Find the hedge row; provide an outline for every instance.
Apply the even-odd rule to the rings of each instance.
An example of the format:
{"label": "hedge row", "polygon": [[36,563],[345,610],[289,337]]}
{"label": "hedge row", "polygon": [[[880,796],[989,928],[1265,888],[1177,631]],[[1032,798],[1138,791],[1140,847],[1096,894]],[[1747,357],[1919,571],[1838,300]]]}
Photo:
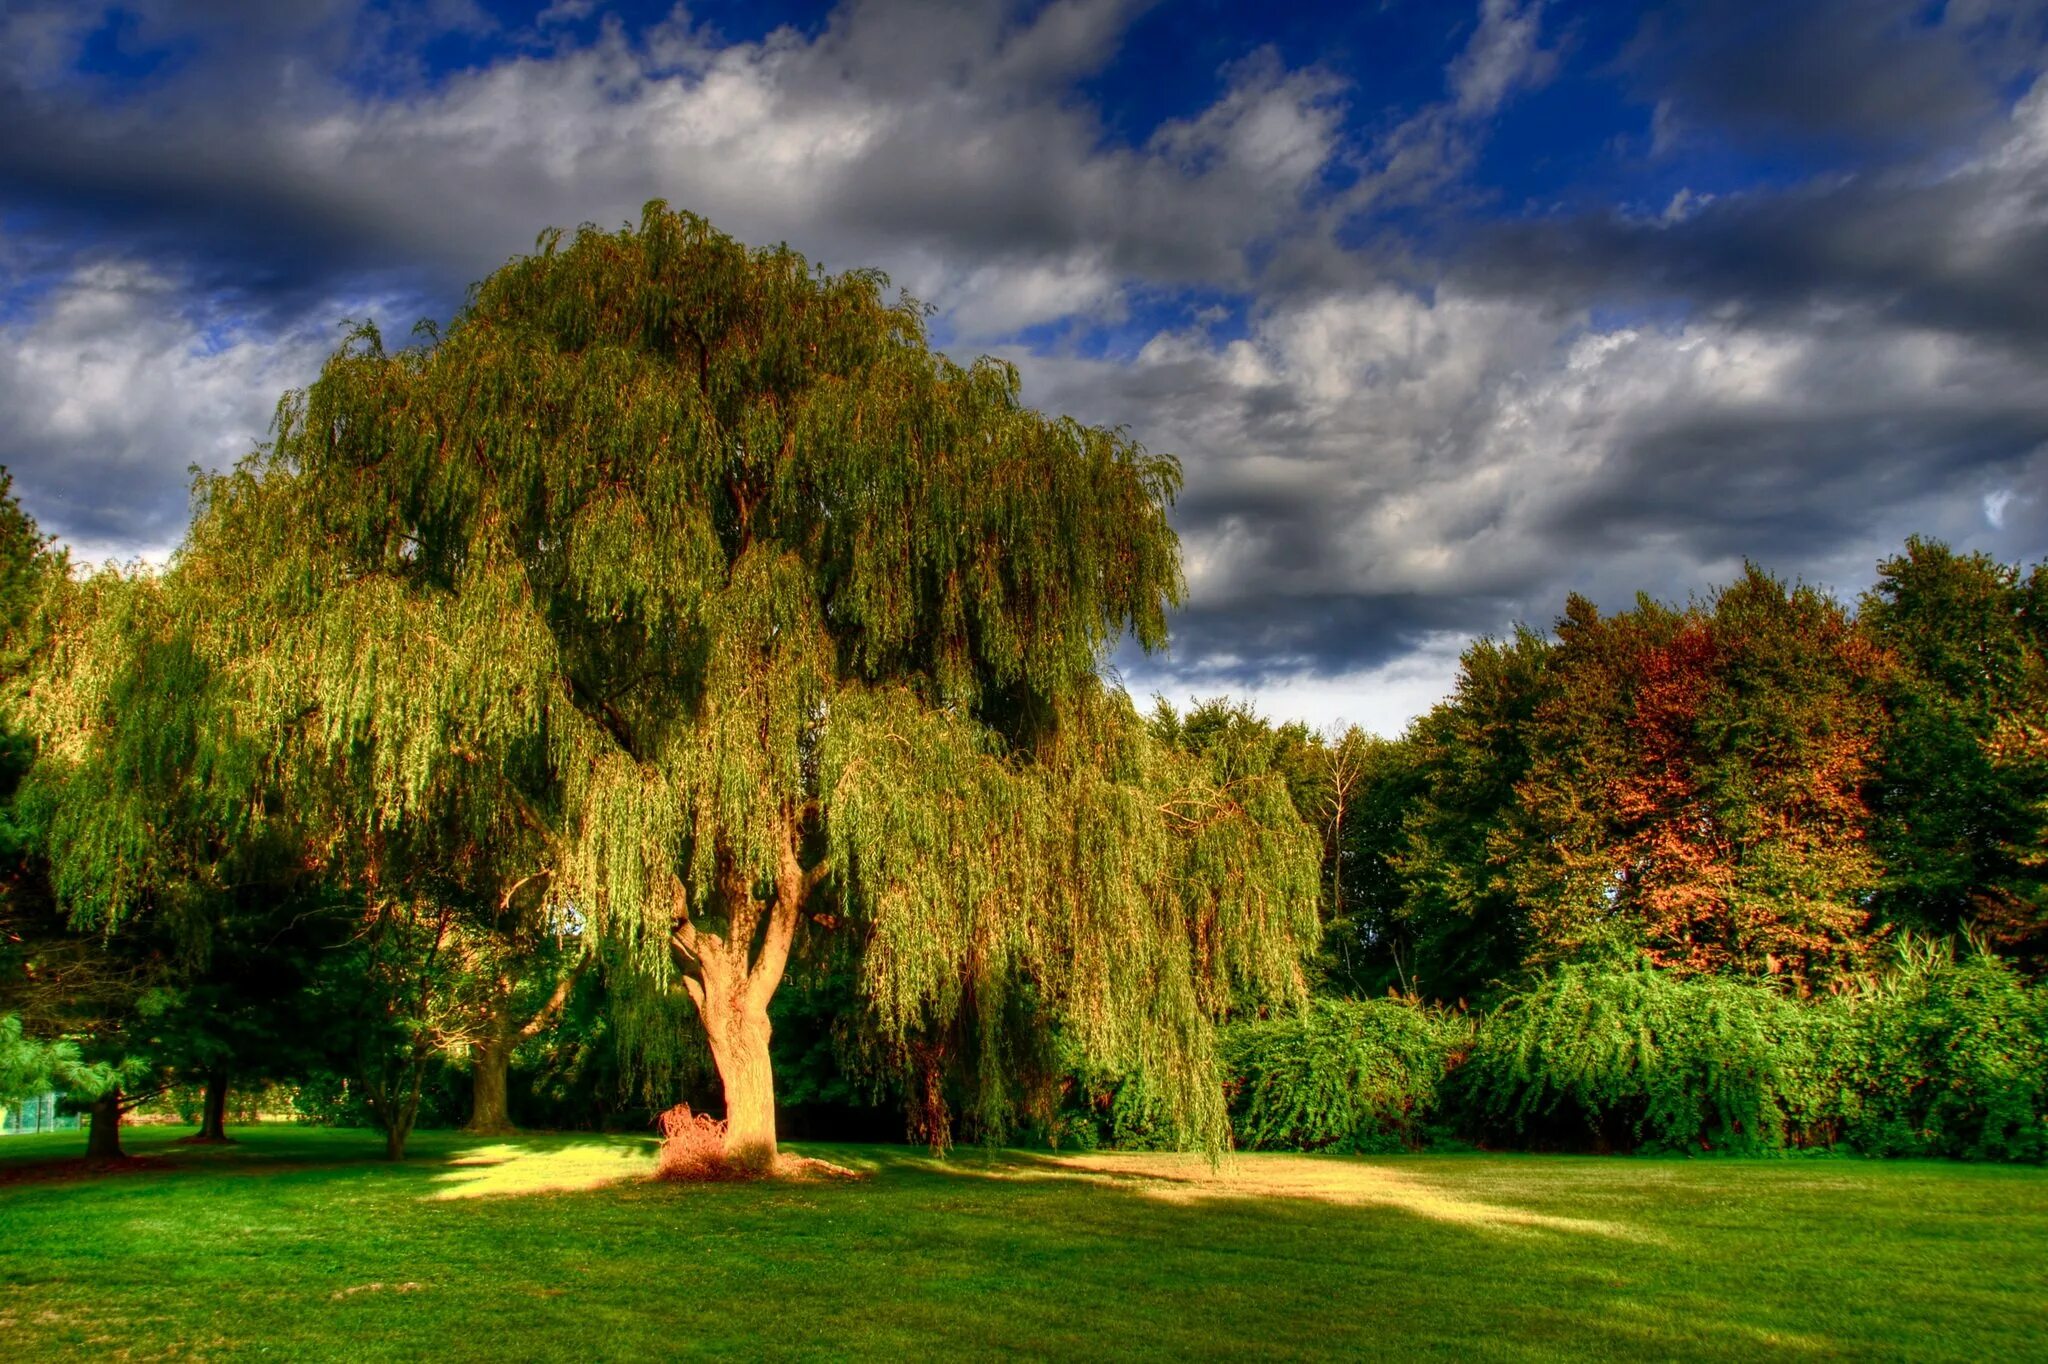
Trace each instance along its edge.
{"label": "hedge row", "polygon": [[1235,1137],[1240,1148],[1369,1152],[1414,1148],[1445,1137],[1531,1149],[1737,1151],[1844,1145],[1867,1154],[2039,1162],[2048,1158],[2048,990],[2030,987],[1994,956],[1920,948],[1880,981],[1852,996],[1797,1002],[1757,979],[1676,977],[1648,969],[1562,968],[1478,1019],[1394,1000],[1318,1000],[1299,1016],[1240,1024],[1225,1035]]}

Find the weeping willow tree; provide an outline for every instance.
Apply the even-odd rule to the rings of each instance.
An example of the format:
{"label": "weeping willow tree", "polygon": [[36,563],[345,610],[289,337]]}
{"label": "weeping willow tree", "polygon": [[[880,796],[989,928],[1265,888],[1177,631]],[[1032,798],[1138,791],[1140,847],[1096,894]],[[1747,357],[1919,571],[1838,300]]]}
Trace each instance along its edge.
{"label": "weeping willow tree", "polygon": [[892,1056],[939,1036],[975,1038],[977,1102],[994,1114],[1013,1099],[1019,1032],[1057,1029],[1095,1063],[1150,1074],[1185,1135],[1221,1139],[1212,1024],[1233,1003],[1293,998],[1316,933],[1317,849],[1276,780],[1226,783],[1150,741],[1126,699],[1099,680],[1107,653],[1127,634],[1155,649],[1180,590],[1178,544],[1165,516],[1180,470],[1117,432],[1040,414],[1021,403],[1016,369],[991,359],[960,367],[928,347],[922,311],[870,271],[828,276],[788,249],[753,250],[655,202],[635,230],[552,234],[482,283],[449,327],[398,351],[361,326],[306,391],[284,400],[273,446],[202,490],[200,514],[182,560],[222,667],[242,680],[248,723],[297,787],[350,805],[349,838],[460,844],[465,884],[522,887],[577,912],[645,988],[688,993],[724,1084],[731,1155],[762,1162],[776,1153],[768,1005],[803,934],[850,935],[872,1036]]}
{"label": "weeping willow tree", "polygon": [[201,1066],[176,1027],[175,1004],[205,970],[226,886],[250,877],[259,852],[253,824],[237,795],[251,789],[246,774],[234,773],[235,749],[213,743],[206,672],[177,624],[162,579],[149,571],[106,568],[76,581],[63,574],[48,574],[19,634],[19,668],[7,686],[6,715],[30,742],[34,757],[9,803],[9,818],[34,854],[33,869],[9,891],[20,901],[46,902],[51,914],[37,928],[10,922],[9,938],[39,940],[19,988],[33,989],[38,976],[78,980],[77,999],[53,1012],[97,1065],[72,1090],[91,1100],[93,1155],[118,1155],[120,1116],[146,1096],[132,1092],[145,1075],[164,1082],[171,1069],[203,1071],[210,1119],[223,1111],[228,1073],[217,1053]]}

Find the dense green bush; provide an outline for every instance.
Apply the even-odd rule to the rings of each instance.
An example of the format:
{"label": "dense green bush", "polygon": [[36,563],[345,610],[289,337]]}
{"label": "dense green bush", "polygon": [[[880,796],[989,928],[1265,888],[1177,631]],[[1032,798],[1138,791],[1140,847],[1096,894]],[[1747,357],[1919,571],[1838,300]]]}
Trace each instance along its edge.
{"label": "dense green bush", "polygon": [[2025,987],[2009,965],[1989,953],[1973,952],[1958,959],[1949,947],[1909,945],[1897,969],[1852,1006],[1854,1048],[1844,1077],[1849,1090],[1845,1130],[1850,1142],[1868,1154],[2026,1161],[2048,1160],[2048,1004],[2041,989]]}
{"label": "dense green bush", "polygon": [[1809,1012],[1759,980],[1720,977],[1680,978],[1656,970],[1566,966],[1506,1000],[1481,1023],[1457,1084],[1467,1115],[1484,1135],[1541,1145],[1751,1151],[1780,1147],[1788,1138],[1828,1126],[1839,1100],[1824,1028],[1809,1028]]}
{"label": "dense green bush", "polygon": [[1426,1123],[1436,1114],[1438,1087],[1449,1065],[1470,1039],[1470,1027],[1463,1018],[1393,999],[1363,1001],[1319,999],[1299,1014],[1236,1025],[1224,1034],[1224,1060],[1233,1086],[1232,1127],[1239,1148],[1379,1152],[1421,1146]]}

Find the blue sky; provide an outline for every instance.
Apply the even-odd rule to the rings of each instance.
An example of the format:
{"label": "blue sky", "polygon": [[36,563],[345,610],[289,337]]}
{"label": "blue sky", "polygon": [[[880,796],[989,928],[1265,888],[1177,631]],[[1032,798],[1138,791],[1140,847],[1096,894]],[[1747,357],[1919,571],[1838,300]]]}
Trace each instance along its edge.
{"label": "blue sky", "polygon": [[11,0],[0,23],[0,454],[28,508],[86,558],[166,555],[183,531],[189,466],[220,467],[259,441],[280,392],[311,379],[345,317],[446,317],[467,287],[551,225],[618,224],[661,196],[752,242],[785,240],[830,267],[878,266],[933,307],[948,349],[1015,359],[1037,404],[1120,425],[1186,464],[1179,508],[1192,592],[1168,658],[1119,658],[1134,691],[1252,693],[1273,713],[1393,729],[1444,692],[1470,637],[1554,617],[1571,589],[1619,606],[1641,588],[1677,600],[1731,577],[1746,557],[1850,595],[1911,531],[2030,562],[2048,551],[2048,112],[2042,0],[1712,0],[1649,6],[1505,0],[1337,5],[1179,3],[651,5],[200,1],[112,6]]}

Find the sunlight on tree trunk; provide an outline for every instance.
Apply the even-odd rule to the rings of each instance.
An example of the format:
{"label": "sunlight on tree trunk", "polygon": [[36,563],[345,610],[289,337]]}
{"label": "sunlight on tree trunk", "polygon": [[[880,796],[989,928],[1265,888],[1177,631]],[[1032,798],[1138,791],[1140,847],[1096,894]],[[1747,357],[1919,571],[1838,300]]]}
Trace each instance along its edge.
{"label": "sunlight on tree trunk", "polygon": [[772,1169],[778,1157],[774,1088],[770,1062],[771,1024],[765,1009],[742,1007],[730,1013],[719,1011],[705,1018],[713,1056],[724,1090],[726,1105],[726,1155],[730,1162],[746,1168]]}
{"label": "sunlight on tree trunk", "polygon": [[[680,919],[673,940],[684,965],[695,969],[684,981],[703,1024],[726,1100],[726,1156],[736,1166],[772,1171],[778,1156],[768,1005],[784,974],[789,948],[808,893],[818,882],[823,868],[804,869],[798,859],[795,823],[786,820],[781,831],[782,848],[774,898],[766,904],[757,898],[747,876],[729,858],[719,877],[727,927],[723,935],[701,928],[686,914]],[[758,935],[760,949],[748,953]]]}

